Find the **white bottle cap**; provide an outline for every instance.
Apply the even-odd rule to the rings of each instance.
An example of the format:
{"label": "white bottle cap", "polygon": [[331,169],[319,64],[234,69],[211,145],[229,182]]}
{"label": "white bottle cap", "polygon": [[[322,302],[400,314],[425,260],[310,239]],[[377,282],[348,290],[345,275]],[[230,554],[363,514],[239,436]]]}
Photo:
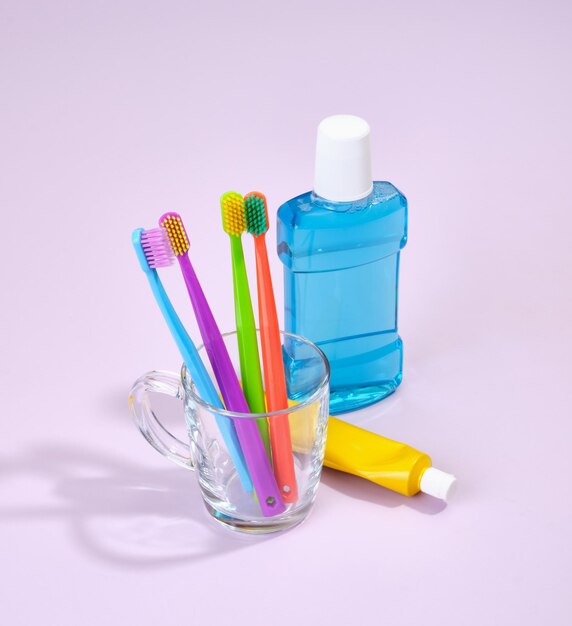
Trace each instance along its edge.
{"label": "white bottle cap", "polygon": [[420,490],[427,494],[445,501],[453,494],[456,488],[456,477],[451,474],[442,471],[432,467],[429,467],[422,475],[420,483]]}
{"label": "white bottle cap", "polygon": [[324,119],[318,126],[316,152],[314,191],[317,195],[331,201],[344,202],[354,201],[368,196],[373,190],[371,167],[370,128],[366,121],[354,115],[335,115]]}

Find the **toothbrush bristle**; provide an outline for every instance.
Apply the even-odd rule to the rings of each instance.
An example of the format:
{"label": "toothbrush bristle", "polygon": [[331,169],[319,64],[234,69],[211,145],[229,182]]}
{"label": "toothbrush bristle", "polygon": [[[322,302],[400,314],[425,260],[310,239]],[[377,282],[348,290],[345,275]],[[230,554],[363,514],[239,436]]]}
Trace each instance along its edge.
{"label": "toothbrush bristle", "polygon": [[233,192],[227,192],[221,196],[221,205],[223,228],[228,235],[239,236],[246,230],[244,199],[239,193]]}
{"label": "toothbrush bristle", "polygon": [[166,232],[163,227],[158,228],[143,230],[141,234],[141,246],[148,264],[151,269],[166,267],[172,264],[174,257],[172,249]]}
{"label": "toothbrush bristle", "polygon": [[247,231],[256,237],[267,232],[269,227],[267,211],[267,205],[265,196],[259,192],[251,192],[244,197],[246,225]]}
{"label": "toothbrush bristle", "polygon": [[160,226],[164,227],[175,255],[180,256],[184,255],[190,248],[189,240],[181,218],[178,213],[171,212],[163,215],[159,221]]}

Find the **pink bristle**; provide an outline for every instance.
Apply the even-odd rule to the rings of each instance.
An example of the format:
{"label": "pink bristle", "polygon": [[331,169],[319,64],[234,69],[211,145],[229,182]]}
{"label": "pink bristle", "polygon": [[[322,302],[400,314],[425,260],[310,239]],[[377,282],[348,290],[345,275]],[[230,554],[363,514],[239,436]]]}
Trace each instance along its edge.
{"label": "pink bristle", "polygon": [[151,269],[155,269],[171,265],[174,259],[174,254],[171,247],[168,236],[163,227],[145,230],[141,234],[141,244],[148,264]]}

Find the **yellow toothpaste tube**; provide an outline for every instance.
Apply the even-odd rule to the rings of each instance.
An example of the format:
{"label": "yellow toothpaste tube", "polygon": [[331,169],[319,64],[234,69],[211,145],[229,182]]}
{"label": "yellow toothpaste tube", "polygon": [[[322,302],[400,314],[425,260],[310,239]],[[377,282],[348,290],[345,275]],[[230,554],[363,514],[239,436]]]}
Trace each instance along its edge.
{"label": "yellow toothpaste tube", "polygon": [[[452,475],[432,467],[432,462],[429,456],[406,444],[389,439],[330,416],[328,422],[324,465],[333,469],[358,476],[386,488],[407,496],[411,496],[421,492],[446,501],[453,493],[457,479]],[[313,436],[318,418],[316,406],[311,406],[306,409],[290,415],[290,426],[294,451],[307,453],[313,444]],[[290,401],[290,405],[296,405],[296,401]]]}
{"label": "yellow toothpaste tube", "polygon": [[431,457],[406,444],[386,438],[333,417],[329,418],[324,464],[330,468],[355,475],[407,496],[423,492],[446,501],[452,495],[457,479],[452,475],[432,467]]}

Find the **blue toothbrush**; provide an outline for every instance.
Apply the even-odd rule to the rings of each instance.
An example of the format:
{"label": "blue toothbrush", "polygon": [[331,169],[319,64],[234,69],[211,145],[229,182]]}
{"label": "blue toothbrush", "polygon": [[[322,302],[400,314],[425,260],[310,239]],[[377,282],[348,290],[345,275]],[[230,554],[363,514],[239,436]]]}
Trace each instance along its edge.
{"label": "blue toothbrush", "polygon": [[[133,231],[132,242],[142,269],[146,275],[158,305],[200,396],[206,403],[224,410],[221,400],[191,338],[188,334],[168,297],[155,268],[166,267],[172,263],[173,255],[167,236],[163,228],[146,229],[138,228]],[[235,467],[244,491],[253,492],[253,486],[234,426],[230,420],[217,414],[216,418],[218,426]]]}

